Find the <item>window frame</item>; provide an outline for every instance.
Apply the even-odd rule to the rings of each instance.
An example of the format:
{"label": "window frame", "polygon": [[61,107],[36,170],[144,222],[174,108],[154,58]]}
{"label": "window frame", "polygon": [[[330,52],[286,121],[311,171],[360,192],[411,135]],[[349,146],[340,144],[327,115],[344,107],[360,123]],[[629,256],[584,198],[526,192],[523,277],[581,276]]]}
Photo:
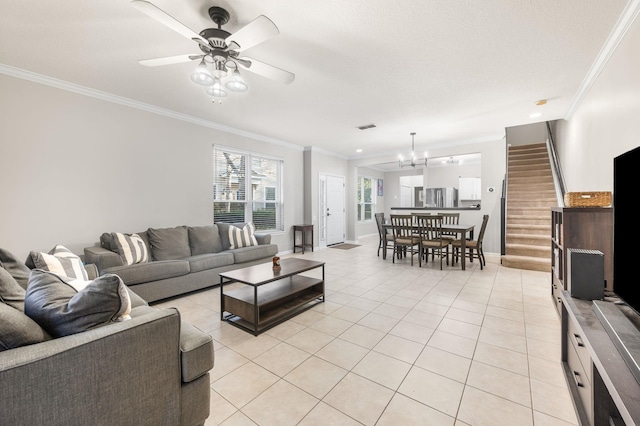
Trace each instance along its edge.
{"label": "window frame", "polygon": [[[356,186],[356,221],[364,223],[369,222],[374,220],[377,206],[377,184],[378,178],[364,175],[359,175],[357,179],[358,179]],[[366,203],[364,193],[361,194],[365,186],[365,180],[370,180],[371,201]],[[366,218],[366,206],[370,205],[371,214],[371,218]]]}
{"label": "window frame", "polygon": [[[276,233],[284,231],[284,193],[283,189],[284,161],[282,158],[259,153],[241,150],[221,145],[213,145],[213,150],[212,154],[213,162],[212,214],[214,223],[235,223],[231,221],[220,220],[216,219],[216,204],[224,203],[233,204],[244,204],[244,218],[243,222],[253,222],[256,227],[256,230],[264,233]],[[238,188],[235,192],[240,192],[244,190],[244,200],[218,198],[218,195],[224,193],[218,190],[218,176],[222,173],[215,169],[218,163],[217,158],[223,156],[225,152],[236,156],[243,156],[245,168],[244,188]],[[271,182],[263,185],[263,188],[275,188],[275,200],[266,200],[266,190],[264,200],[254,199],[254,186],[252,180],[257,175],[253,173],[253,160],[260,159],[276,162],[276,181],[275,185]],[[254,222],[254,213],[258,204],[273,204],[275,213],[275,227],[271,228],[261,228],[259,223]]]}

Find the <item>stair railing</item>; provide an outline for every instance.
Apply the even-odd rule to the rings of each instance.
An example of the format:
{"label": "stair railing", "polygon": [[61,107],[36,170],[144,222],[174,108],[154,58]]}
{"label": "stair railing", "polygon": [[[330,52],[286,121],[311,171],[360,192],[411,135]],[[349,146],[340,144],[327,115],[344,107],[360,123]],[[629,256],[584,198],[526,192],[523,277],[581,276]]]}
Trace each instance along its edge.
{"label": "stair railing", "polygon": [[556,190],[556,195],[558,202],[558,206],[564,206],[564,196],[566,192],[566,188],[560,164],[555,147],[550,124],[547,120],[546,124],[548,137],[546,143],[554,181],[554,186]]}

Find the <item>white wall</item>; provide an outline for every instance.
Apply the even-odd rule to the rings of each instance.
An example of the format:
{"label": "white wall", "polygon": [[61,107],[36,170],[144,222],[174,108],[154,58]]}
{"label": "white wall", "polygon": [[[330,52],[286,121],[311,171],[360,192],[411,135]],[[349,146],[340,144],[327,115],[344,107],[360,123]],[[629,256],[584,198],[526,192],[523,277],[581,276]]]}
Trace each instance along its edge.
{"label": "white wall", "polygon": [[599,76],[569,120],[556,122],[555,141],[568,191],[613,191],[613,158],[640,145],[640,54],[640,20],[636,19],[618,46]]}
{"label": "white wall", "polygon": [[151,227],[212,224],[212,145],[217,144],[284,158],[285,233],[274,234],[272,240],[281,250],[290,249],[292,242],[291,226],[302,221],[303,187],[301,183],[303,156],[302,150],[251,139],[137,109],[0,74],[0,118],[0,180],[3,184],[0,229],[0,245],[24,260],[30,250],[47,251],[58,243],[81,255],[84,247],[96,244],[102,232],[139,232]]}

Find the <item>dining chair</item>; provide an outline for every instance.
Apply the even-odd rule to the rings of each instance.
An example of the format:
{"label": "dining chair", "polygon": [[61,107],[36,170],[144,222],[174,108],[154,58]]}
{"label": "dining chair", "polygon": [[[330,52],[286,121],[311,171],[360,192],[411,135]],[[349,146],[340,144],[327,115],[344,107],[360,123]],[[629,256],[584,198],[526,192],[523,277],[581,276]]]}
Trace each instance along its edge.
{"label": "dining chair", "polygon": [[[473,261],[475,251],[475,257],[480,261],[481,271],[486,264],[482,243],[487,224],[489,219],[489,215],[483,215],[483,219],[478,238],[474,240],[468,240],[465,242],[466,252],[461,255],[467,256],[472,263]],[[458,239],[452,242],[455,258],[456,263],[459,257],[462,241]]]}
{"label": "dining chair", "polygon": [[379,243],[377,255],[380,256],[380,250],[383,249],[383,259],[386,259],[387,250],[393,250],[393,235],[388,229],[383,227],[385,221],[384,217],[384,213],[375,213],[375,218],[379,235]]}
{"label": "dining chair", "polygon": [[412,216],[410,215],[392,215],[390,216],[393,233],[393,263],[395,263],[396,256],[399,259],[408,252],[411,256],[411,264],[413,267],[413,256],[420,253],[420,238],[416,235],[413,234],[413,229]]}
{"label": "dining chair", "polygon": [[430,251],[433,262],[435,253],[440,259],[440,268],[442,271],[442,262],[443,256],[446,260],[446,264],[449,265],[449,250],[450,240],[444,238],[442,228],[444,218],[440,215],[422,215],[416,216],[418,231],[420,238],[420,260],[424,257],[427,262]]}
{"label": "dining chair", "polygon": [[[459,219],[460,213],[436,213],[443,217],[443,224],[446,225],[451,224],[455,224],[455,225],[459,224]],[[452,241],[456,239],[457,233],[443,231],[443,238],[448,239]]]}

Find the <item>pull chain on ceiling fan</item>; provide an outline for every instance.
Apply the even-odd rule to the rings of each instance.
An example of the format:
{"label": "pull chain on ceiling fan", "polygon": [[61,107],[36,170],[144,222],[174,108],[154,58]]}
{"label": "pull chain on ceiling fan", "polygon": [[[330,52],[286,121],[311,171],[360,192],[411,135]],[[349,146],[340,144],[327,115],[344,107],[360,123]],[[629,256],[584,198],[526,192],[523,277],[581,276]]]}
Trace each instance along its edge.
{"label": "pull chain on ceiling fan", "polygon": [[138,61],[143,65],[153,67],[193,61],[200,61],[190,78],[193,82],[207,87],[206,92],[216,100],[227,96],[225,89],[234,92],[243,92],[249,89],[240,72],[239,68],[289,85],[296,77],[293,73],[245,56],[239,57],[243,51],[279,34],[277,26],[266,16],[260,15],[232,35],[221,27],[229,21],[230,15],[226,10],[220,7],[211,7],[208,11],[209,17],[218,27],[204,29],[198,34],[150,2],[143,0],[132,0],[132,5],[148,16],[183,36],[196,42],[201,50],[200,54],[189,54]]}

